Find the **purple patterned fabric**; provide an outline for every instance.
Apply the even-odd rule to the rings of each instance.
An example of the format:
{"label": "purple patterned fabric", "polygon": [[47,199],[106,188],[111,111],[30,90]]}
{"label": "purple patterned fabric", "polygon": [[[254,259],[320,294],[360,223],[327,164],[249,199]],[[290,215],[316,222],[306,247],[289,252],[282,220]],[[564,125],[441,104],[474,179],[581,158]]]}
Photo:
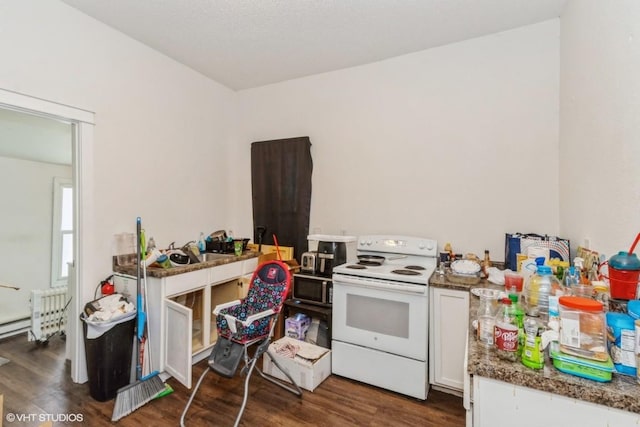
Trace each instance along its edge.
{"label": "purple patterned fabric", "polygon": [[224,314],[230,315],[241,321],[246,320],[250,316],[265,311],[272,308],[276,313],[280,311],[285,298],[288,287],[287,280],[275,283],[270,283],[261,279],[258,275],[254,275],[253,281],[248,292],[247,297],[242,300],[240,304],[221,310],[216,319],[218,334],[227,338],[233,341],[243,343],[269,334],[272,320],[274,315],[264,317],[253,322],[246,327],[236,321],[237,331],[234,335],[229,328]]}

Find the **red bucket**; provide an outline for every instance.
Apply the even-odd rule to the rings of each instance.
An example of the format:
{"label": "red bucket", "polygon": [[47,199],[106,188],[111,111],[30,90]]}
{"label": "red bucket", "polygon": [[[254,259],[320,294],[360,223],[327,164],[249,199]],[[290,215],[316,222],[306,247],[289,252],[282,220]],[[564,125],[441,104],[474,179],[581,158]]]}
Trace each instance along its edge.
{"label": "red bucket", "polygon": [[640,280],[640,270],[625,270],[617,269],[608,265],[608,276],[602,275],[609,280],[611,298],[618,299],[623,299],[627,300],[636,299],[637,287]]}

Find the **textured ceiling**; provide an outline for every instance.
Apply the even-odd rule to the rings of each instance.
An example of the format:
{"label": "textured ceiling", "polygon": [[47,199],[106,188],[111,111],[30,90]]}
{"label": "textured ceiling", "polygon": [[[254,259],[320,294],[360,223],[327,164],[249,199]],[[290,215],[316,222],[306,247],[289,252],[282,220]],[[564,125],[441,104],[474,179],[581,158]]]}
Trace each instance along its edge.
{"label": "textured ceiling", "polygon": [[107,0],[62,0],[75,8],[223,84],[235,90],[250,88],[315,74],[359,65],[559,17],[566,0]]}

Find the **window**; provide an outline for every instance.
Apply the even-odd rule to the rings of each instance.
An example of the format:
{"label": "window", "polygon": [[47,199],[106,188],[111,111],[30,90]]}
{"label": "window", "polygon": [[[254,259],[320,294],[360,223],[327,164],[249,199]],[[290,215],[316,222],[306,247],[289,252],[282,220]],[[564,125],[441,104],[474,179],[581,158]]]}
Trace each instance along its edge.
{"label": "window", "polygon": [[68,263],[73,261],[73,193],[72,180],[68,178],[55,177],[53,183],[53,205],[52,248],[52,286],[62,286],[67,285],[69,273]]}

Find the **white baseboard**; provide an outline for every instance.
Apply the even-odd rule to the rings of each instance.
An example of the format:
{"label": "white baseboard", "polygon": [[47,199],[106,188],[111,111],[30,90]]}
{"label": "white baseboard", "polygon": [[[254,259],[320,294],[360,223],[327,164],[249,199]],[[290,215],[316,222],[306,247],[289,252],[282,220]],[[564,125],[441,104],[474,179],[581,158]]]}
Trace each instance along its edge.
{"label": "white baseboard", "polygon": [[0,324],[0,339],[2,339],[22,333],[28,332],[30,328],[30,318],[25,318],[27,319],[22,319],[11,322]]}
{"label": "white baseboard", "polygon": [[432,384],[431,387],[433,389],[442,392],[460,397],[463,397],[463,392],[459,390],[450,388],[448,387]]}

